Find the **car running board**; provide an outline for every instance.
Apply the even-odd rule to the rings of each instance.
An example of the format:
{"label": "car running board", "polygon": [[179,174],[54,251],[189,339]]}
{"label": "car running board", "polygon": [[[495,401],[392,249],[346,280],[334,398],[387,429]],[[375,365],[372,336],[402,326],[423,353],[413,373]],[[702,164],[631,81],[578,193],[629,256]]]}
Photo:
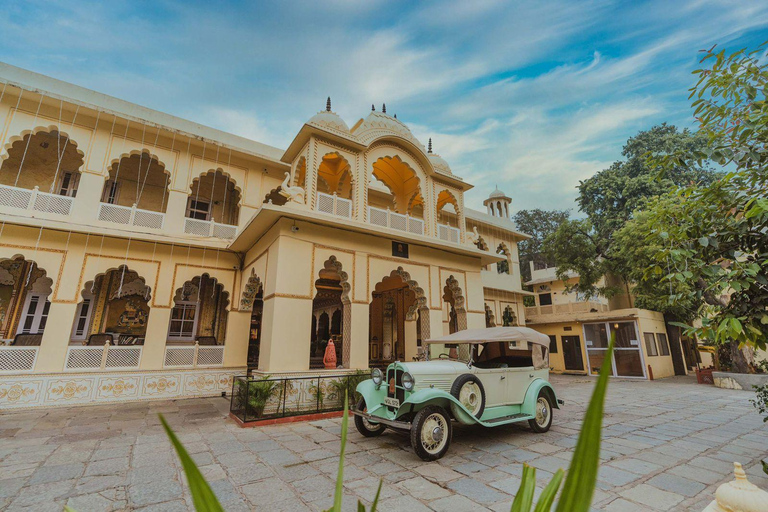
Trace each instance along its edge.
{"label": "car running board", "polygon": [[533,416],[521,413],[490,419],[486,421],[482,421],[483,424],[488,425],[496,425],[496,424],[512,422],[530,419],[534,417]]}

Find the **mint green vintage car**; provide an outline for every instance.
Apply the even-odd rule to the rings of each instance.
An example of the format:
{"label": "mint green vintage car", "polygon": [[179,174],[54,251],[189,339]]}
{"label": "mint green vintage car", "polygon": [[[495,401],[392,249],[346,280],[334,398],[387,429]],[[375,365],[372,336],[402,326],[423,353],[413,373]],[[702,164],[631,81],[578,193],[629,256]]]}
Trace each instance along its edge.
{"label": "mint green vintage car", "polygon": [[548,431],[553,421],[553,409],[562,404],[548,380],[549,370],[548,359],[549,337],[527,327],[492,327],[494,328],[464,330],[441,338],[426,340],[426,356],[438,354],[436,359],[404,363],[397,361],[389,365],[384,372],[376,367],[372,370],[370,379],[358,384],[357,391],[362,396],[353,411],[357,430],[366,437],[380,436],[387,428],[409,433],[412,446],[417,455],[425,460],[438,460],[448,451],[451,441],[453,420],[466,425],[479,424],[489,428],[527,420],[533,432],[542,433]]}

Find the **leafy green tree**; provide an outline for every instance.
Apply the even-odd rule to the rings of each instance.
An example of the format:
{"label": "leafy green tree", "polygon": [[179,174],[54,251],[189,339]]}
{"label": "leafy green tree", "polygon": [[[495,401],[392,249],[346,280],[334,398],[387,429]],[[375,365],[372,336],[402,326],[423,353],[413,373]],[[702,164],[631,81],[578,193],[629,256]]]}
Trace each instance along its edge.
{"label": "leafy green tree", "polygon": [[568,220],[570,214],[569,210],[549,210],[534,209],[530,210],[520,210],[512,218],[520,231],[531,236],[531,238],[518,243],[518,248],[521,274],[524,282],[531,280],[530,262],[548,265],[550,263],[545,256],[542,248],[544,240],[551,234],[555,232],[559,226]]}
{"label": "leafy green tree", "polygon": [[[703,338],[730,345],[736,371],[750,371],[749,363],[740,347],[748,346],[765,349],[768,335],[768,64],[764,59],[764,46],[751,54],[742,50],[729,55],[709,49],[701,61],[712,66],[694,71],[700,80],[691,90],[699,133],[706,138],[706,147],[682,148],[674,153],[655,159],[667,173],[682,166],[697,166],[710,159],[730,170],[705,187],[684,187],[674,199],[676,205],[672,211],[658,204],[649,213],[646,242],[660,246],[653,264],[647,271],[668,283],[690,283],[698,317],[702,319],[701,327],[688,330]],[[669,296],[673,305],[689,299],[674,293]]]}
{"label": "leafy green tree", "polygon": [[[711,182],[715,176],[705,160],[698,162],[681,161],[678,165],[670,167],[668,172],[660,179],[658,169],[649,163],[648,156],[663,156],[685,151],[700,151],[705,147],[706,139],[685,129],[681,131],[671,125],[661,124],[630,138],[622,150],[624,160],[615,162],[608,168],[581,182],[577,201],[586,218],[564,222],[543,244],[545,254],[557,263],[559,278],[566,278],[568,273],[575,272],[581,277],[574,289],[588,297],[600,295],[608,297],[620,292],[627,292],[636,262],[624,258],[622,247],[618,245],[615,235],[633,216],[634,212],[646,205],[650,199],[661,196],[678,187]],[[601,279],[605,276],[618,277],[618,286],[611,281],[601,285]]]}

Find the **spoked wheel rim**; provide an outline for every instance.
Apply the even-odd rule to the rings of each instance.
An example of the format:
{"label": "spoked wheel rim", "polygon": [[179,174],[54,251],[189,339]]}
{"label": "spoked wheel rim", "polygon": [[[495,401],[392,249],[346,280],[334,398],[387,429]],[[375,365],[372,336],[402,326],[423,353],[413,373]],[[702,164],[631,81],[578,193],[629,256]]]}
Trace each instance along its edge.
{"label": "spoked wheel rim", "polygon": [[543,397],[539,397],[537,401],[536,406],[535,420],[537,425],[543,428],[547,426],[551,418],[551,412],[550,405],[547,399]]}
{"label": "spoked wheel rim", "polygon": [[[365,428],[371,431],[375,431],[381,428],[383,428],[383,425],[379,423],[374,423],[370,422],[367,418],[363,417],[361,417],[362,422]],[[367,407],[366,407],[362,409],[362,412],[367,413]]]}
{"label": "spoked wheel rim", "polygon": [[481,392],[480,387],[474,382],[466,382],[461,388],[459,395],[459,402],[476,417],[482,405]]}
{"label": "spoked wheel rim", "polygon": [[448,441],[448,427],[447,422],[444,416],[438,413],[433,413],[426,418],[421,429],[421,443],[424,450],[431,454],[437,454],[443,449]]}

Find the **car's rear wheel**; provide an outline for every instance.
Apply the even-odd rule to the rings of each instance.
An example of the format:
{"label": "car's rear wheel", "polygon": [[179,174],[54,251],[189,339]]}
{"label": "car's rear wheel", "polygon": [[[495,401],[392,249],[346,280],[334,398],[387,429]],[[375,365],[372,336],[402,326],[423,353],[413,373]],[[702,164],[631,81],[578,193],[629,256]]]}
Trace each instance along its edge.
{"label": "car's rear wheel", "polygon": [[535,414],[534,418],[529,420],[529,425],[534,432],[541,433],[547,432],[550,428],[553,420],[552,407],[548,394],[543,389],[539,393],[535,407]]}
{"label": "car's rear wheel", "polygon": [[451,394],[476,418],[481,418],[485,407],[485,394],[483,385],[476,376],[469,374],[459,375],[454,382],[451,389]]}
{"label": "car's rear wheel", "polygon": [[[354,420],[357,429],[364,437],[376,437],[381,435],[386,429],[385,425],[378,423],[374,423],[360,416],[355,415]],[[367,406],[364,398],[360,398],[356,406],[356,410],[364,412],[367,412]]]}
{"label": "car's rear wheel", "polygon": [[438,406],[427,406],[416,413],[411,427],[411,443],[414,450],[421,459],[428,461],[440,459],[448,450],[451,442],[452,434],[451,420],[446,410]]}

